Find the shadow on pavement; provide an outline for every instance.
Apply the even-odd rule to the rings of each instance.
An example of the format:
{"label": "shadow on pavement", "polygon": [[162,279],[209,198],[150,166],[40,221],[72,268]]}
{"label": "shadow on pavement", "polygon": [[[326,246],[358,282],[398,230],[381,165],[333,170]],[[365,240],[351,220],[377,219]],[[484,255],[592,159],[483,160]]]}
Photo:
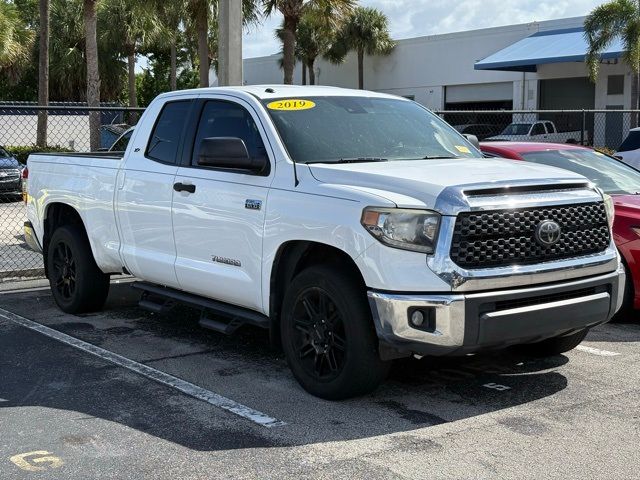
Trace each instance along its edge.
{"label": "shadow on pavement", "polygon": [[[259,393],[274,416],[288,422],[286,426],[271,431],[234,417],[229,421],[230,414],[133,373],[31,331],[0,321],[0,397],[9,401],[0,403],[0,409],[21,406],[33,406],[72,411],[117,423],[195,450],[205,451],[301,444],[355,439],[413,430],[502,410],[551,396],[567,387],[567,377],[554,370],[568,362],[567,356],[558,356],[542,360],[522,357],[510,352],[455,358],[408,359],[396,362],[388,381],[371,395],[338,403],[322,401],[305,393],[293,381],[281,353],[270,349],[266,331],[244,328],[233,338],[200,329],[194,312],[183,308],[163,319],[136,308],[136,295],[128,285],[114,285],[105,312],[82,316],[64,315],[54,309],[48,291],[15,295],[5,308],[30,319],[29,304],[38,303],[43,310],[57,316],[56,323],[49,326],[97,345],[112,341],[131,342],[152,336],[199,347],[207,351],[185,367],[185,373],[193,366],[227,382],[236,382],[235,388],[255,392],[256,384],[265,390]],[[218,368],[220,358],[229,359],[237,366],[224,374]],[[247,370],[268,382],[245,385]],[[295,418],[307,418],[305,426],[297,424]],[[187,359],[172,358],[178,365]],[[232,397],[238,402],[245,403],[243,397]],[[38,322],[47,323],[43,316]]]}

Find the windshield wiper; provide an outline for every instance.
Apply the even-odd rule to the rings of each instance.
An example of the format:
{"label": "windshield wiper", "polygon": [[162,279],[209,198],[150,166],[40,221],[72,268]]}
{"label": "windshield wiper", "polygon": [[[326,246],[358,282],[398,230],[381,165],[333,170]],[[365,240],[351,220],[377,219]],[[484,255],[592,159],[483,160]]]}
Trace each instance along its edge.
{"label": "windshield wiper", "polygon": [[422,158],[425,159],[430,160],[435,159],[460,159],[461,157],[443,156],[426,156]]}
{"label": "windshield wiper", "polygon": [[387,158],[371,157],[359,157],[355,158],[343,158],[336,160],[328,160],[318,161],[304,162],[308,164],[321,163],[330,163],[345,164],[356,163],[379,162],[387,162],[388,160]]}

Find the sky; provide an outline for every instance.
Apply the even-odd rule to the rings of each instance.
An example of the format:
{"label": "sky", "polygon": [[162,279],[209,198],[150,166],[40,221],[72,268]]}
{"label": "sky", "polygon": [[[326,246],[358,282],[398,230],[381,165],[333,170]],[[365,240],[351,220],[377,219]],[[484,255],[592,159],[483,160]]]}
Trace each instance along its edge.
{"label": "sky", "polygon": [[[522,23],[586,15],[603,0],[419,0],[360,0],[360,5],[378,8],[388,16],[391,36],[398,39]],[[280,50],[280,46],[274,35],[274,30],[281,24],[281,16],[277,15],[262,21],[261,25],[251,27],[244,35],[243,44],[243,58],[250,58],[274,54]]]}

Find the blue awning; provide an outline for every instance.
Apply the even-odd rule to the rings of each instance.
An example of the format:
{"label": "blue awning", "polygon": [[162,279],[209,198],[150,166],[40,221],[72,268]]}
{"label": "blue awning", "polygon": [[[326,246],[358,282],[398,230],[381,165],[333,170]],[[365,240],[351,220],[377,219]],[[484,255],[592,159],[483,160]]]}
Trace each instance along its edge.
{"label": "blue awning", "polygon": [[[475,64],[475,70],[489,70],[535,72],[538,65],[555,63],[576,62],[584,62],[588,47],[583,28],[568,29],[540,32],[519,41],[489,56]],[[602,59],[610,59],[619,58],[624,50],[621,42],[618,38],[602,54]]]}

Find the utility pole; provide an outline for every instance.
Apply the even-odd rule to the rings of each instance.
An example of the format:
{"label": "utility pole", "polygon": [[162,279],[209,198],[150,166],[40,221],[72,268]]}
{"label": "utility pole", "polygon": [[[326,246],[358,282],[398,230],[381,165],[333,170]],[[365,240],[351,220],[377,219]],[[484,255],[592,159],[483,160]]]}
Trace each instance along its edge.
{"label": "utility pole", "polygon": [[218,45],[218,81],[220,86],[243,85],[242,58],[242,2],[238,0],[219,0],[218,21],[219,34]]}

